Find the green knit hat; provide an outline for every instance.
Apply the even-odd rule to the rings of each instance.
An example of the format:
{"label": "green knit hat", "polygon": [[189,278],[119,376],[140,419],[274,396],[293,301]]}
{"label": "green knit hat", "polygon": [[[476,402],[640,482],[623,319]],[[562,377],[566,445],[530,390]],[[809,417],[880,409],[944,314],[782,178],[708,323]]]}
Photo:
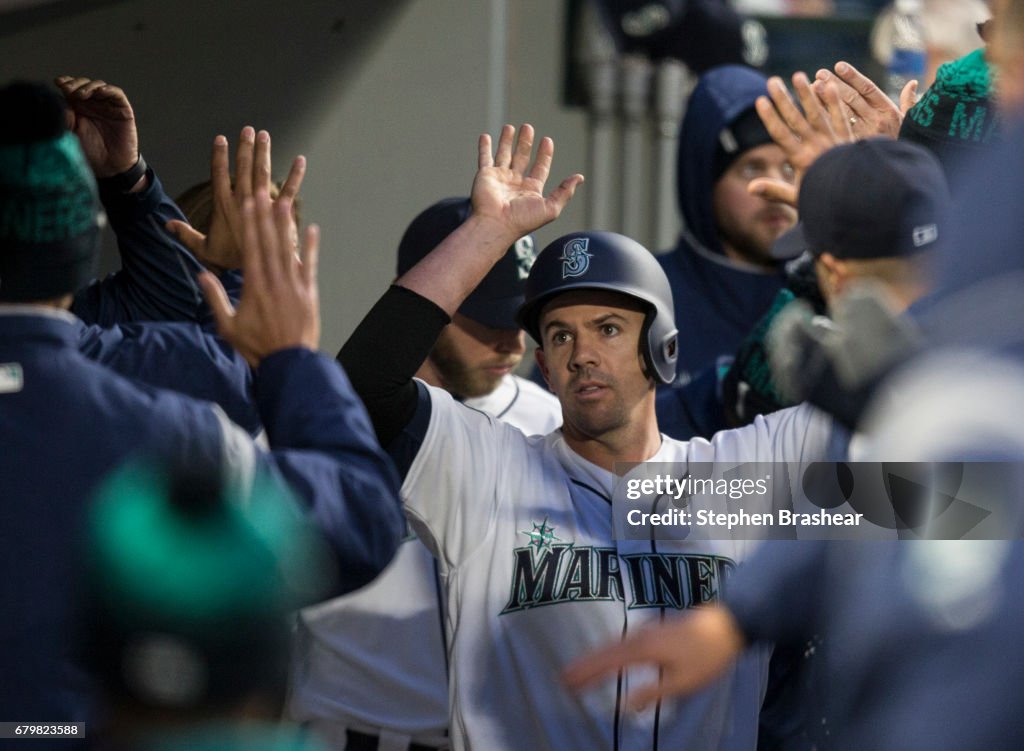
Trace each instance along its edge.
{"label": "green knit hat", "polygon": [[948,170],[949,166],[993,139],[999,130],[996,106],[991,97],[991,73],[982,48],[939,67],[935,81],[915,106],[908,111],[900,130],[899,138],[916,142],[932,150]]}
{"label": "green knit hat", "polygon": [[86,659],[109,692],[147,705],[176,710],[225,706],[256,689],[272,693],[284,688],[289,638],[287,614],[297,607],[321,600],[333,582],[334,566],[322,536],[312,526],[288,492],[267,476],[257,477],[251,488],[224,484],[217,466],[168,467],[162,464],[133,463],[114,473],[102,487],[85,526],[83,647]]}
{"label": "green knit hat", "polygon": [[46,300],[76,291],[92,277],[99,247],[99,234],[103,216],[93,175],[75,136],[66,130],[63,101],[53,89],[39,84],[16,82],[0,88],[0,302],[19,302]]}

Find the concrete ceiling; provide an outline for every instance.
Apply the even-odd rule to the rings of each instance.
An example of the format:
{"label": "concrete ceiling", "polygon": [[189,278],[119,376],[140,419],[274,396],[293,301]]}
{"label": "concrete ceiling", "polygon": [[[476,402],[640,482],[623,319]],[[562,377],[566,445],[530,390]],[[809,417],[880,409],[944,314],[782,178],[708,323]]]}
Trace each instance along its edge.
{"label": "concrete ceiling", "polygon": [[17,32],[37,25],[46,23],[54,18],[89,11],[98,7],[115,4],[121,2],[126,3],[132,0],[0,0],[0,18],[4,19],[0,27],[0,36]]}

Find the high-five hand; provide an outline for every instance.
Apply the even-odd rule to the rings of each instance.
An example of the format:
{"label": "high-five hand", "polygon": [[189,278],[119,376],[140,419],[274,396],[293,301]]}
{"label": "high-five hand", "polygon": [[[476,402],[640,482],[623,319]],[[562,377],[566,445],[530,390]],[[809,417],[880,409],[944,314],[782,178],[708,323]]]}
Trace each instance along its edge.
{"label": "high-five hand", "polygon": [[83,77],[61,76],[54,81],[65,97],[69,110],[69,127],[78,137],[85,155],[97,178],[111,177],[127,171],[133,167],[139,159],[138,136],[133,109],[124,91],[101,80],[94,80]]}
{"label": "high-five hand", "polygon": [[489,134],[480,135],[479,144],[478,172],[475,177],[471,194],[474,214],[483,219],[494,220],[508,227],[513,240],[556,219],[572,197],[577,186],[584,181],[580,173],[568,177],[546,197],[542,194],[551,168],[554,151],[553,140],[548,137],[542,138],[531,169],[530,162],[535,135],[533,126],[525,124],[520,129],[516,139],[516,129],[511,125],[505,125],[500,135],[496,154],[492,154],[492,142]]}
{"label": "high-five hand", "polygon": [[[227,139],[221,134],[214,139],[211,157],[211,183],[213,194],[213,210],[208,235],[203,234],[185,222],[173,220],[166,226],[196,257],[206,267],[216,272],[238,268],[242,261],[241,247],[243,236],[241,206],[261,190],[270,192],[272,188],[271,137],[267,131],[256,132],[250,125],[241,130],[236,153],[235,178],[233,182],[229,164]],[[306,162],[305,157],[299,156],[293,160],[290,171],[275,201],[284,199],[294,202],[297,196],[305,174]]]}
{"label": "high-five hand", "polygon": [[290,199],[280,199],[272,203],[266,190],[260,189],[254,199],[245,200],[241,212],[243,237],[242,248],[244,281],[237,309],[233,309],[219,280],[211,273],[205,272],[199,278],[221,336],[235,347],[251,365],[256,366],[266,356],[280,350],[295,347],[318,348],[320,324],[317,272],[320,230],[314,225],[307,228],[300,257],[295,252],[296,228]]}
{"label": "high-five hand", "polygon": [[552,163],[554,144],[550,138],[542,138],[531,168],[530,162],[534,141],[534,128],[524,124],[517,133],[513,126],[505,125],[500,135],[496,154],[492,152],[491,136],[484,134],[478,140],[478,168],[471,191],[472,211],[470,217],[395,283],[430,300],[451,315],[513,243],[521,237],[556,219],[571,199],[583,176],[578,173],[566,178],[546,198],[543,193]]}

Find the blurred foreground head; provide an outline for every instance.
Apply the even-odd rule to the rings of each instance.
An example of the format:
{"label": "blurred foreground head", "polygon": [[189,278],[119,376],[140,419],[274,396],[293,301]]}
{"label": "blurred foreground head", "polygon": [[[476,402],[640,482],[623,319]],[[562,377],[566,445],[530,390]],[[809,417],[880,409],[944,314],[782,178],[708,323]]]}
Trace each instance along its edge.
{"label": "blurred foreground head", "polygon": [[219,469],[132,464],[114,474],[101,491],[86,524],[82,646],[85,660],[99,681],[109,703],[112,735],[141,737],[173,727],[278,717],[286,683],[290,611],[316,600],[331,583],[332,572],[324,544],[280,485],[259,478],[251,489],[224,484]]}

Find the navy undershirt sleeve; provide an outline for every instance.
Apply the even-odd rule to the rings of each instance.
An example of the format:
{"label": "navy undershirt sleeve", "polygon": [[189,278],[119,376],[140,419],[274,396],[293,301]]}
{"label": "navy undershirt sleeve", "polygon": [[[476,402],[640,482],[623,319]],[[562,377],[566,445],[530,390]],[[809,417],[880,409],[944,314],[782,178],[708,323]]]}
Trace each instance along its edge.
{"label": "navy undershirt sleeve", "polygon": [[339,352],[337,358],[346,371],[355,390],[365,404],[379,441],[391,454],[404,477],[425,435],[430,417],[430,399],[426,387],[413,381],[413,376],[427,357],[442,330],[450,321],[450,317],[432,301],[406,288],[392,285],[369,312]]}

